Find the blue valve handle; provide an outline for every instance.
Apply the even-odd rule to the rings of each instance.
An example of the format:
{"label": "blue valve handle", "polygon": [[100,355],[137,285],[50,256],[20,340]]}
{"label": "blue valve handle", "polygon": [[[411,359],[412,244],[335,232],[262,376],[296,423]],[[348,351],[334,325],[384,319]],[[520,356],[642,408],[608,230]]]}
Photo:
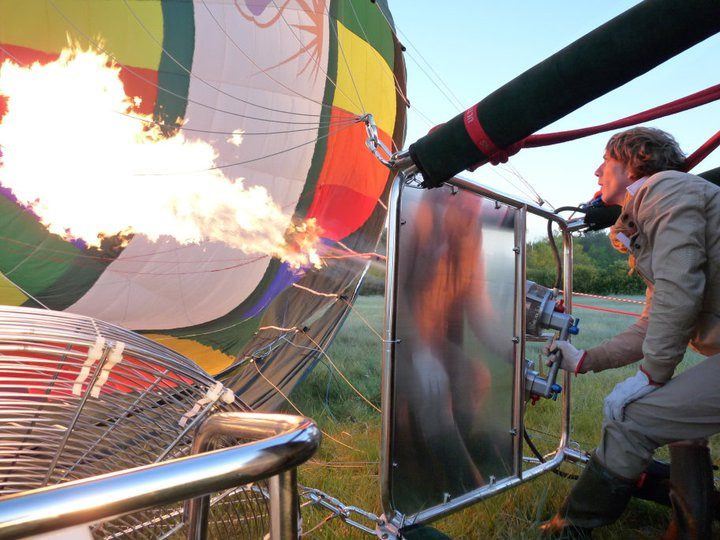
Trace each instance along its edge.
{"label": "blue valve handle", "polygon": [[578,317],[576,320],[575,318],[573,325],[568,328],[568,333],[572,335],[578,335],[579,333],[579,324],[580,320]]}

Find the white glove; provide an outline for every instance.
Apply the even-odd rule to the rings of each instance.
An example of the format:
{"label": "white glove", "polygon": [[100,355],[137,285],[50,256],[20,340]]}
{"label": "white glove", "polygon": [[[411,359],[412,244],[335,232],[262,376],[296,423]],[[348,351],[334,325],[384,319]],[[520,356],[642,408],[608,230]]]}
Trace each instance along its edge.
{"label": "white glove", "polygon": [[560,361],[560,368],[571,373],[577,373],[579,368],[581,365],[586,353],[585,350],[576,349],[570,342],[563,340],[553,341],[549,346],[547,344],[543,349],[547,357],[554,352],[559,351],[561,356]]}
{"label": "white glove", "polygon": [[450,392],[449,378],[445,369],[442,363],[433,353],[430,347],[426,347],[420,346],[413,353],[413,366],[416,377],[420,380],[419,384],[422,389],[422,395],[432,399],[442,401],[448,399]]}
{"label": "white glove", "polygon": [[616,385],[611,393],[605,398],[603,412],[606,419],[611,420],[623,420],[626,406],[639,399],[660,387],[661,385],[652,381],[645,372],[640,369],[635,375]]}

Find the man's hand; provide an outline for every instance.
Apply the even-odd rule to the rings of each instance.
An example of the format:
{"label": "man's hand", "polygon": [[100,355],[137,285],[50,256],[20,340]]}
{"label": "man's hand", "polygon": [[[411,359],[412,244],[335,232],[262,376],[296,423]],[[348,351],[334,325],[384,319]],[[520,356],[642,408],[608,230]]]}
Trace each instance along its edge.
{"label": "man's hand", "polygon": [[611,393],[605,398],[603,411],[606,419],[611,420],[623,420],[626,406],[662,386],[661,384],[653,382],[641,368],[635,375],[616,385]]}
{"label": "man's hand", "polygon": [[573,346],[570,342],[563,340],[558,340],[544,347],[544,351],[547,357],[548,356],[556,351],[559,351],[561,355],[560,364],[561,369],[576,374],[578,373],[586,354],[585,350],[580,350]]}

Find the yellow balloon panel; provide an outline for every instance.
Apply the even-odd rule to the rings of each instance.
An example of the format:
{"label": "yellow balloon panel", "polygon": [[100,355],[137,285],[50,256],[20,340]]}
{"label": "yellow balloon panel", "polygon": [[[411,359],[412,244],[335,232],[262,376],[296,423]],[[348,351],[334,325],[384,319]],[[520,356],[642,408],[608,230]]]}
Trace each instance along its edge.
{"label": "yellow balloon panel", "polygon": [[188,358],[195,360],[201,368],[211,375],[216,374],[228,367],[236,360],[234,356],[224,354],[217,350],[205,345],[191,339],[183,339],[163,334],[143,334],[148,338],[154,340],[162,345],[171,349]]}
{"label": "yellow balloon panel", "polygon": [[[68,40],[93,49],[99,44],[116,58],[121,64],[157,70],[162,52],[159,43],[163,43],[163,18],[161,2],[152,0],[128,0],[127,4],[121,0],[53,0],[53,2],[0,0],[0,42],[40,50],[49,53],[57,53],[68,46]],[[147,32],[139,26],[136,16],[140,19]]]}
{"label": "yellow balloon panel", "polygon": [[0,274],[0,305],[21,306],[28,298],[23,292],[6,277],[2,274]]}
{"label": "yellow balloon panel", "polygon": [[359,115],[369,111],[373,114],[377,126],[388,134],[393,133],[397,110],[394,74],[378,51],[338,21],[337,25],[339,42],[338,51],[337,85],[333,105]]}

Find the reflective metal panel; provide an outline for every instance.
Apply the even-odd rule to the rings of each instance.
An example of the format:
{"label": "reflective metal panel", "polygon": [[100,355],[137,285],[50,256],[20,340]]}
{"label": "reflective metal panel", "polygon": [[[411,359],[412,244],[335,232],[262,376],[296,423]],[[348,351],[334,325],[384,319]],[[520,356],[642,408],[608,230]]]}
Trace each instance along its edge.
{"label": "reflective metal panel", "polygon": [[404,186],[399,197],[397,221],[390,228],[396,230],[390,294],[394,307],[391,311],[394,341],[385,375],[391,380],[390,410],[386,425],[386,510],[408,516],[446,503],[485,486],[516,476],[516,452],[512,433],[515,366],[514,331],[516,296],[516,274],[515,229],[519,210],[457,187],[423,190]]}

